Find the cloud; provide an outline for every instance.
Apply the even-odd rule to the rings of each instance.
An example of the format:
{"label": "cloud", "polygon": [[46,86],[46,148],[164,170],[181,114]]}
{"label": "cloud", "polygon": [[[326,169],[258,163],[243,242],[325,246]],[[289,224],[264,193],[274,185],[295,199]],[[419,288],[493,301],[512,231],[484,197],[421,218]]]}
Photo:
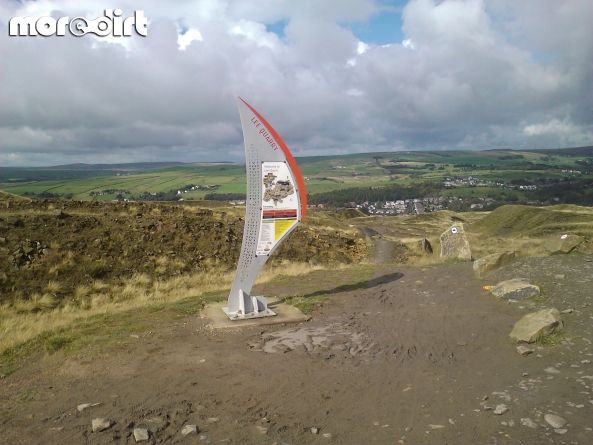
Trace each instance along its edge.
{"label": "cloud", "polygon": [[[593,3],[587,0],[564,2],[546,1],[412,0],[402,10],[404,40],[380,46],[363,42],[352,32],[349,23],[362,23],[381,12],[381,6],[369,0],[292,1],[184,0],[172,4],[155,0],[119,2],[125,15],[142,8],[150,20],[147,38],[109,39],[61,37],[36,38],[8,37],[6,20],[13,15],[82,15],[92,19],[103,13],[104,1],[41,0],[25,2],[10,1],[0,4],[0,58],[3,62],[0,102],[0,165],[152,160],[242,160],[242,137],[235,104],[236,96],[244,96],[272,122],[297,155],[407,149],[539,147],[593,144],[592,88],[593,80],[593,42],[589,37],[589,24],[593,18]],[[269,31],[268,25],[286,22],[282,36]]]}

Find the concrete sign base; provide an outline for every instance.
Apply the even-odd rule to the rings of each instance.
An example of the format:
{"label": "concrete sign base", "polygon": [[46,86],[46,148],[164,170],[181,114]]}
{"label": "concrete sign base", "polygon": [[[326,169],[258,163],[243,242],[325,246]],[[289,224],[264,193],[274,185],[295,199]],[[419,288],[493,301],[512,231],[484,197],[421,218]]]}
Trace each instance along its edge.
{"label": "concrete sign base", "polygon": [[213,303],[206,306],[201,313],[201,317],[207,319],[209,327],[215,329],[237,328],[253,326],[270,325],[305,322],[310,320],[310,316],[304,314],[298,309],[285,303],[280,303],[273,300],[270,305],[275,316],[259,317],[249,317],[230,319],[226,314],[225,309],[226,303]]}

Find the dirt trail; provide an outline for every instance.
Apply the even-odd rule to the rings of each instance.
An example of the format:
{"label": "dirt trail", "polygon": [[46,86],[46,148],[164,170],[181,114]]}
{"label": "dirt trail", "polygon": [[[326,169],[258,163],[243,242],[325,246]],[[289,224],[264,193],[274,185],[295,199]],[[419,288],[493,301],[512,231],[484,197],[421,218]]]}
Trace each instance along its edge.
{"label": "dirt trail", "polygon": [[384,239],[377,231],[370,227],[361,225],[360,230],[367,240],[367,241],[373,245],[372,254],[372,261],[376,264],[384,264],[391,263],[393,260],[394,246],[395,248],[394,242]]}
{"label": "dirt trail", "polygon": [[[496,273],[495,279],[512,278],[519,272],[543,287],[545,302],[501,303],[480,289],[483,283],[474,278],[469,263],[422,269],[387,267],[362,289],[335,294],[313,313],[312,321],[299,325],[219,331],[208,330],[207,322],[195,316],[172,323],[155,322],[153,330],[138,333],[137,343],[90,360],[63,357],[58,354],[33,362],[2,381],[0,388],[0,444],[132,444],[131,428],[159,416],[163,423],[152,428],[151,443],[316,444],[593,444],[593,360],[592,304],[593,262],[579,255],[542,259],[522,260]],[[556,346],[542,347],[529,357],[519,356],[507,336],[515,322],[526,312],[543,304],[576,309],[566,317],[567,340]],[[555,412],[569,421],[565,434],[558,434],[543,422],[543,413]],[[106,431],[92,434],[90,427],[93,417],[107,417],[116,423]],[[184,423],[196,423],[201,433],[185,437],[179,433]],[[76,405],[87,402],[103,403],[78,414]],[[496,416],[490,408],[504,403],[510,411]],[[520,419],[531,418],[536,428],[523,426]],[[552,366],[560,372],[554,374],[544,371]]]}

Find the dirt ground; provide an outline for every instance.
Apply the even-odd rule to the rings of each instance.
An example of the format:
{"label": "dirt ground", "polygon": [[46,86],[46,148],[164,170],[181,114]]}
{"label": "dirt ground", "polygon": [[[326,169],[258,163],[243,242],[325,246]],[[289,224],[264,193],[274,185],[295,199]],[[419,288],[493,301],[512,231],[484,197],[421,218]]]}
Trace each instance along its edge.
{"label": "dirt ground", "polygon": [[[0,382],[0,444],[131,444],[133,427],[145,425],[151,430],[150,443],[328,444],[593,444],[593,257],[572,255],[518,260],[482,282],[473,276],[470,262],[422,269],[380,265],[373,280],[335,292],[314,311],[310,322],[294,325],[212,331],[198,315],[166,323],[156,319],[150,330],[137,333],[137,339],[121,350],[111,350],[92,358],[79,358],[57,354],[36,358]],[[574,311],[563,316],[567,328],[554,344],[536,346],[536,353],[520,357],[508,336],[515,321],[533,309],[551,306]],[[499,301],[482,290],[481,285],[523,275],[542,287],[542,298],[517,304]],[[542,419],[545,413],[556,413],[569,421],[563,433],[556,432]],[[91,432],[91,418],[106,417],[114,424],[104,432]],[[186,424],[197,424],[198,434],[183,437],[179,430]],[[75,409],[80,403],[101,403],[80,413]],[[492,408],[504,403],[509,411],[497,416]],[[285,288],[286,295],[294,292],[298,283]]]}

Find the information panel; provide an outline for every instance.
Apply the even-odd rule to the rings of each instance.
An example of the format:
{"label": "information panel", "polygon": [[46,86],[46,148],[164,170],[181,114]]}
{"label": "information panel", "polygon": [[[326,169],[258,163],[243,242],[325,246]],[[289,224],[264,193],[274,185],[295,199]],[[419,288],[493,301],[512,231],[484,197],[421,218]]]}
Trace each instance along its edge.
{"label": "information panel", "polygon": [[256,256],[268,255],[280,241],[298,221],[298,212],[299,202],[293,178],[286,162],[262,162],[262,204],[261,221],[256,252]]}

